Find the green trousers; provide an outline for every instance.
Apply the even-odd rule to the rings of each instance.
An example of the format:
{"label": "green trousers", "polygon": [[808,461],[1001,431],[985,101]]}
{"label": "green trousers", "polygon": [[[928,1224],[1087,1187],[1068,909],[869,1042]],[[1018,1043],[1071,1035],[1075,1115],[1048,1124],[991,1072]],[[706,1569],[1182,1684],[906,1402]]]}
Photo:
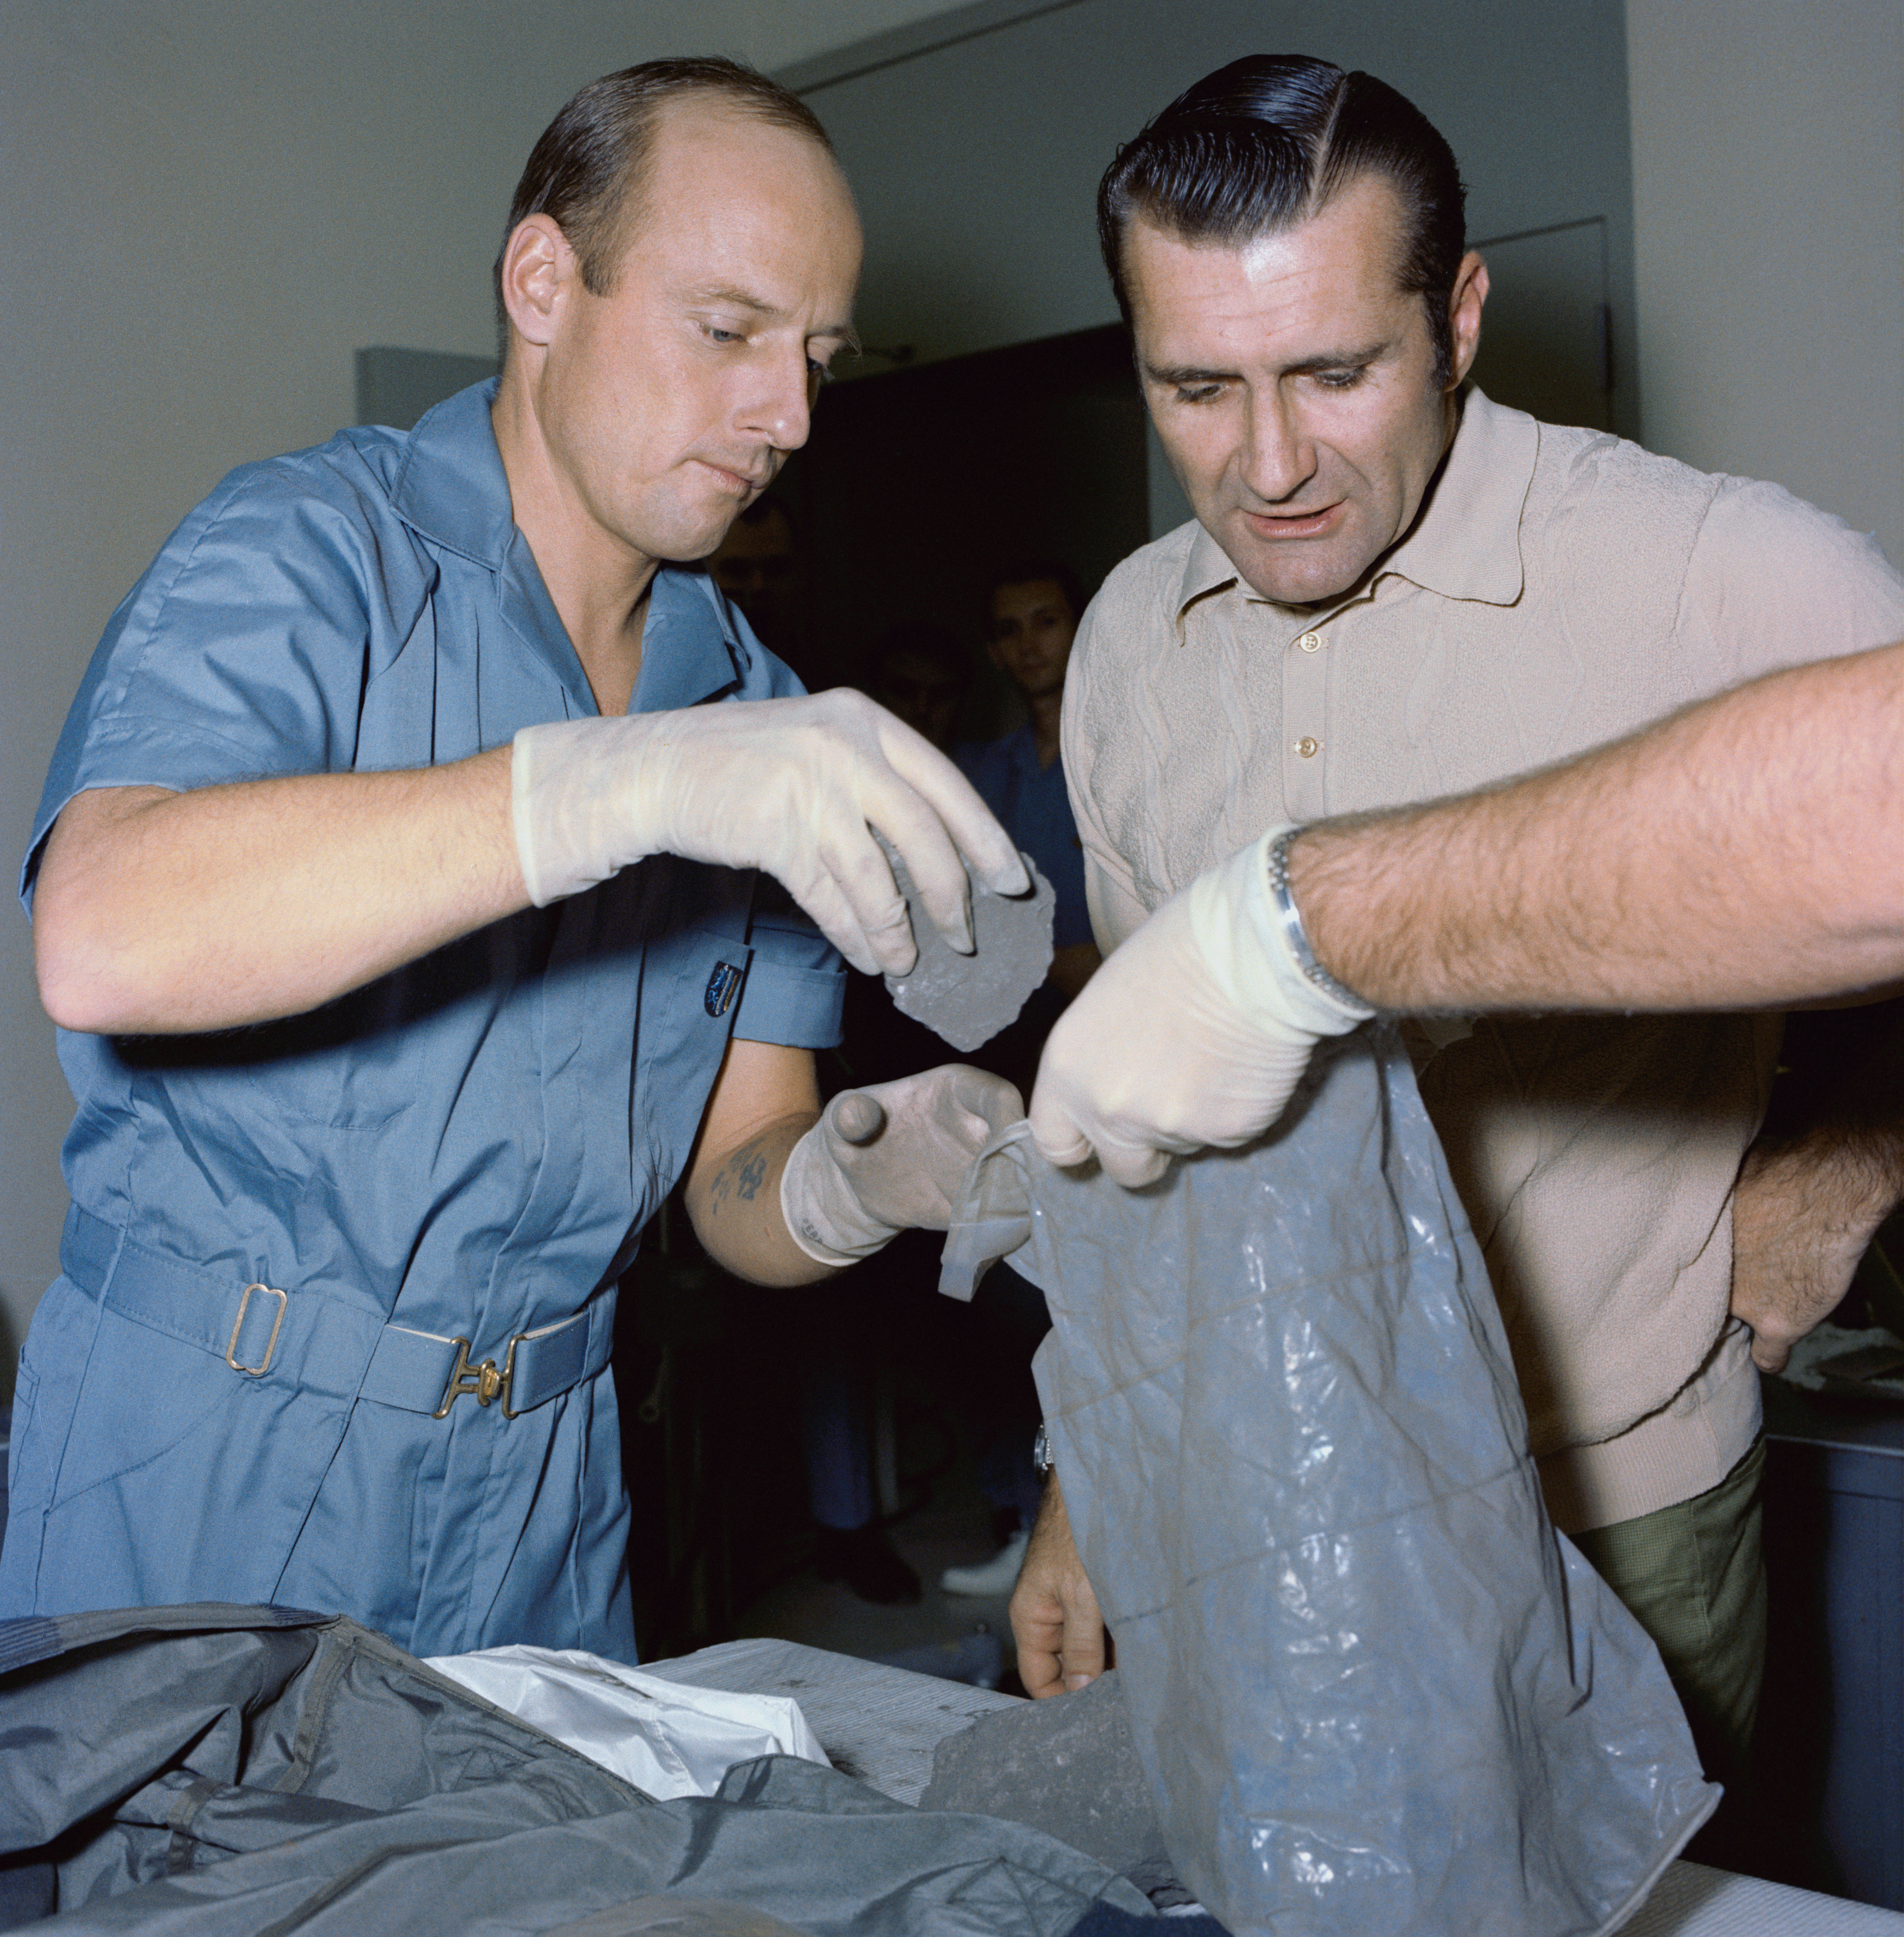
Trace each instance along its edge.
{"label": "green trousers", "polygon": [[1654,1639],[1684,1706],[1707,1775],[1736,1793],[1745,1778],[1763,1671],[1766,1621],[1760,1487],[1766,1450],[1762,1438],[1716,1487],[1692,1499],[1646,1515],[1575,1536],[1576,1545]]}

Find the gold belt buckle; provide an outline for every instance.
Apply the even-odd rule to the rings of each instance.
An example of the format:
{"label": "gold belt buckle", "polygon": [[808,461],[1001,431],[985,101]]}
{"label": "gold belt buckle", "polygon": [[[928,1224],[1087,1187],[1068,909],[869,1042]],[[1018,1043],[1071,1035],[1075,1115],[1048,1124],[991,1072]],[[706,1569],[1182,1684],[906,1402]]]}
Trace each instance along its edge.
{"label": "gold belt buckle", "polygon": [[[226,1363],[235,1372],[253,1377],[262,1377],[269,1369],[288,1306],[288,1293],[284,1290],[254,1281],[244,1288],[226,1356]],[[241,1363],[235,1356],[251,1297],[256,1293],[277,1298],[279,1305],[262,1363],[254,1366]]]}
{"label": "gold belt buckle", "polygon": [[527,1334],[517,1334],[510,1340],[504,1366],[499,1369],[492,1358],[472,1366],[468,1358],[469,1340],[460,1336],[451,1340],[457,1349],[457,1359],[450,1374],[441,1403],[431,1416],[439,1420],[446,1417],[457,1397],[467,1394],[474,1396],[479,1405],[486,1408],[499,1397],[503,1416],[511,1420],[519,1415],[511,1407],[513,1365],[517,1345]]}

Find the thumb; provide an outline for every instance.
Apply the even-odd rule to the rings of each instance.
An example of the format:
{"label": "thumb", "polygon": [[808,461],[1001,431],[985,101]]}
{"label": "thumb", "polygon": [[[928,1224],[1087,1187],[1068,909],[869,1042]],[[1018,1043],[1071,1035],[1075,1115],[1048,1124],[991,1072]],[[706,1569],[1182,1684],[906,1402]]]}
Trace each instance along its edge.
{"label": "thumb", "polygon": [[867,1144],[878,1137],[886,1126],[886,1113],[879,1101],[864,1091],[855,1090],[842,1093],[829,1107],[826,1115],[830,1129],[845,1142],[855,1147]]}
{"label": "thumb", "polygon": [[983,1123],[992,1134],[1022,1120],[1026,1115],[1023,1099],[1016,1087],[1008,1080],[970,1066],[949,1066],[946,1079],[951,1098],[960,1108]]}
{"label": "thumb", "polygon": [[1035,1090],[1028,1116],[1034,1145],[1045,1160],[1059,1168],[1073,1168],[1086,1162],[1092,1154],[1091,1141],[1068,1112],[1053,1099],[1042,1082]]}

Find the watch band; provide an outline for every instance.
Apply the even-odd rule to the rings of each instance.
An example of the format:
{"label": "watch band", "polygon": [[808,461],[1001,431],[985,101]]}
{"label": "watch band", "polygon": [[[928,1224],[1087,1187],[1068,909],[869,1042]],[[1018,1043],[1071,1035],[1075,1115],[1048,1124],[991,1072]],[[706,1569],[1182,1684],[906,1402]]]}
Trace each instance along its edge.
{"label": "watch band", "polygon": [[1365,1017],[1373,1017],[1377,1011],[1333,975],[1316,957],[1294,899],[1288,876],[1288,850],[1293,840],[1304,830],[1300,825],[1285,828],[1271,841],[1266,856],[1267,873],[1273,914],[1298,972],[1317,990],[1345,1008]]}

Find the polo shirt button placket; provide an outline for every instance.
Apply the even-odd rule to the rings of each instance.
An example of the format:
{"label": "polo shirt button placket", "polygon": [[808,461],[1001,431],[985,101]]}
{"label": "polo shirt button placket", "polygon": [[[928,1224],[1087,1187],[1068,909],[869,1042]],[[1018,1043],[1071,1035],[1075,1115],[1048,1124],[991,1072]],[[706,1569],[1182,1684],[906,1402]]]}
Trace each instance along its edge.
{"label": "polo shirt button placket", "polygon": [[1283,715],[1286,738],[1284,771],[1285,808],[1292,818],[1305,820],[1320,817],[1324,811],[1323,753],[1327,717],[1328,664],[1323,651],[1324,635],[1317,629],[1306,629],[1294,637],[1285,649],[1282,659]]}

